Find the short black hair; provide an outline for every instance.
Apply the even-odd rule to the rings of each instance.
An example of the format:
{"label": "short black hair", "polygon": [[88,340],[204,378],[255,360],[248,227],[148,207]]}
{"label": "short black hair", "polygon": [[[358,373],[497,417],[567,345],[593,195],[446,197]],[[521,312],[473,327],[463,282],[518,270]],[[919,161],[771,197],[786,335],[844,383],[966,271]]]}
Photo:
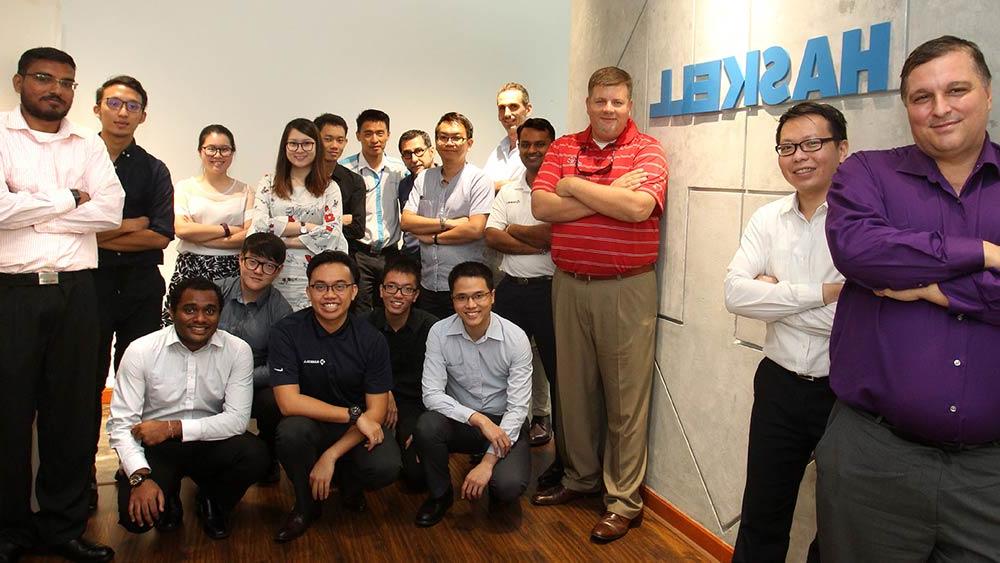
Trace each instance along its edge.
{"label": "short black hair", "polygon": [[323,113],[312,120],[318,129],[322,130],[323,127],[329,125],[342,127],[346,134],[349,130],[348,125],[345,119],[338,115],[330,113]]}
{"label": "short black hair", "polygon": [[414,276],[418,289],[421,283],[421,265],[413,259],[404,255],[400,254],[395,257],[388,259],[384,268],[381,281],[383,284],[387,275],[391,272],[397,272]]}
{"label": "short black hair", "polygon": [[461,277],[476,277],[484,279],[489,290],[494,290],[494,279],[492,270],[486,265],[480,262],[472,261],[469,261],[458,264],[453,268],[448,277],[449,291],[453,291],[457,279]]}
{"label": "short black hair", "polygon": [[459,123],[465,130],[467,139],[473,139],[473,126],[471,120],[463,114],[456,112],[448,112],[441,117],[435,127],[435,136],[436,136],[439,128],[442,123]]}
{"label": "short black hair", "polygon": [[218,285],[207,278],[200,276],[183,279],[170,289],[168,297],[168,309],[172,312],[176,312],[178,306],[184,292],[188,290],[197,291],[214,291],[218,300],[219,310],[221,312],[224,302],[222,292]]}
{"label": "short black hair", "polygon": [[278,264],[283,264],[286,257],[286,246],[281,238],[269,232],[258,232],[247,236],[244,241],[241,251],[241,255],[253,254],[273,261]]}
{"label": "short black hair", "polygon": [[96,103],[100,104],[104,94],[105,89],[112,86],[121,85],[136,91],[140,96],[142,107],[144,110],[148,103],[148,98],[147,93],[140,82],[134,77],[126,75],[120,75],[107,79],[96,91]]}
{"label": "short black hair", "polygon": [[338,251],[326,250],[314,256],[309,262],[306,270],[307,276],[307,280],[311,281],[312,274],[316,268],[323,265],[333,263],[337,263],[345,265],[350,271],[352,283],[357,283],[360,277],[357,264],[354,259],[344,252]]}
{"label": "short black hair", "polygon": [[555,130],[549,121],[543,118],[529,118],[516,129],[518,139],[520,139],[522,130],[526,128],[540,131],[544,131],[548,133],[553,142],[556,138]]}
{"label": "short black hair", "polygon": [[357,130],[360,131],[364,123],[369,122],[384,122],[387,130],[391,130],[390,125],[390,120],[388,114],[378,109],[366,109],[359,114],[356,119]]}
{"label": "short black hair", "polygon": [[817,115],[825,119],[828,124],[831,135],[836,142],[847,140],[847,122],[841,111],[831,105],[808,101],[796,104],[784,112],[779,119],[775,137],[776,145],[781,143],[780,137],[783,126],[790,119],[811,115]]}
{"label": "short black hair", "polygon": [[27,71],[29,66],[34,62],[40,60],[51,61],[68,65],[76,71],[76,64],[72,57],[67,53],[58,49],[50,47],[37,47],[25,51],[21,56],[18,62],[17,73],[23,76]]}
{"label": "short black hair", "polygon": [[908,77],[915,68],[930,61],[955,51],[964,51],[968,53],[974,62],[977,71],[986,86],[991,84],[991,73],[984,56],[978,45],[974,42],[951,35],[945,35],[934,39],[928,40],[917,47],[907,56],[901,69],[900,96],[905,100],[908,90],[907,81]]}
{"label": "short black hair", "polygon": [[403,133],[399,138],[397,147],[401,152],[403,144],[418,137],[421,137],[428,148],[433,148],[429,134],[423,130],[411,129]]}

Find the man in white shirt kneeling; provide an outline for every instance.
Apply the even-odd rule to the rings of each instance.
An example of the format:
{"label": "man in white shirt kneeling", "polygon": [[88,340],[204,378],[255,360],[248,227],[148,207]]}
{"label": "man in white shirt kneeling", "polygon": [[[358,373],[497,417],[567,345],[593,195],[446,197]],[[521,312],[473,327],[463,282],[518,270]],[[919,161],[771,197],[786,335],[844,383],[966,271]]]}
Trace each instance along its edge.
{"label": "man in white shirt kneeling", "polygon": [[119,523],[131,533],[144,533],[154,526],[161,531],[173,530],[181,523],[182,509],[170,499],[177,499],[182,477],[189,476],[198,486],[198,511],[205,533],[214,540],[229,537],[227,518],[248,487],[263,477],[269,466],[269,455],[263,442],[247,431],[253,394],[253,357],[248,343],[217,328],[223,303],[220,288],[205,278],[192,278],[179,283],[168,296],[168,306],[174,324],[134,341],[125,352],[117,375],[107,427],[111,447],[116,450],[122,464],[117,476]]}

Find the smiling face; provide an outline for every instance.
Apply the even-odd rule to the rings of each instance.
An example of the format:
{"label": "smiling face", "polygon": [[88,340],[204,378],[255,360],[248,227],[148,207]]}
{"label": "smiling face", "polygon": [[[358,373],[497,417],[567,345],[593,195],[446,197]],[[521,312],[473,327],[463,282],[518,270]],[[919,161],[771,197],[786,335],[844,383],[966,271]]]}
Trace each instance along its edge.
{"label": "smiling face", "polygon": [[[136,129],[147,118],[144,108],[134,112],[128,112],[127,104],[142,104],[142,97],[136,90],[120,84],[114,84],[104,89],[100,101],[94,106],[93,111],[100,121],[102,127],[101,136],[131,139]],[[112,109],[108,104],[109,100],[121,106],[116,110]]]}
{"label": "smiling face", "polygon": [[347,132],[343,127],[331,124],[325,124],[320,132],[320,137],[323,144],[323,158],[325,163],[330,164],[334,164],[341,158],[344,149],[348,141],[346,136]]}
{"label": "smiling face", "polygon": [[[350,269],[344,264],[332,262],[318,266],[314,269],[309,279],[308,295],[318,322],[327,330],[332,332],[338,329],[346,320],[351,304],[357,295],[358,289],[353,280]],[[314,288],[314,284],[323,284],[327,286],[326,291],[321,292]],[[337,292],[333,286],[340,284],[347,284],[343,292]]]}
{"label": "smiling face", "polygon": [[[206,135],[199,152],[204,170],[216,173],[220,175],[226,175],[233,161],[234,154],[232,142],[228,136],[224,134],[214,132]],[[205,148],[211,148],[215,151],[215,155],[211,155],[206,152]],[[228,154],[224,155],[221,153],[228,148]]]}
{"label": "smiling face", "polygon": [[531,104],[524,102],[523,95],[519,90],[513,89],[501,92],[497,97],[497,102],[498,120],[505,130],[514,129],[524,123],[531,111]]}
{"label": "smiling face", "polygon": [[[798,192],[809,194],[827,190],[831,186],[833,176],[841,162],[847,157],[848,145],[846,141],[831,141],[823,143],[817,152],[805,152],[799,146],[794,153],[788,156],[778,156],[778,164],[784,177]],[[831,137],[830,125],[824,117],[813,114],[789,119],[783,124],[780,135],[779,144],[788,143],[800,143],[808,139],[819,139]]]}
{"label": "smiling face", "polygon": [[[295,168],[308,168],[316,157],[316,147],[313,138],[295,129],[291,129],[288,136],[285,148],[286,156],[290,163]],[[289,148],[291,144],[296,144],[294,148]]]}
{"label": "smiling face", "polygon": [[[402,316],[408,315],[419,294],[419,286],[413,274],[393,270],[386,273],[380,288],[380,296],[383,301],[385,310],[389,315]],[[403,291],[411,291],[415,292],[410,295],[404,295]]]}
{"label": "smiling face", "polygon": [[623,84],[606,86],[602,85],[594,86],[586,100],[587,112],[590,122],[594,139],[601,142],[608,142],[616,140],[620,134],[624,131],[629,119],[633,103],[630,98],[628,86]]}
{"label": "smiling face", "polygon": [[533,174],[537,173],[552,142],[548,132],[542,130],[525,127],[521,129],[518,144],[520,158],[526,169]]}
{"label": "smiling face", "polygon": [[444,121],[439,124],[435,130],[436,148],[443,162],[450,164],[460,164],[465,162],[467,154],[473,143],[473,139],[469,138],[468,134],[463,124],[457,121]]}
{"label": "smiling face", "polygon": [[931,60],[914,68],[906,79],[906,95],[904,100],[914,142],[926,154],[937,160],[952,160],[964,158],[976,158],[981,150],[992,103],[990,84],[985,82],[977,71],[972,58],[966,50],[960,49]]}
{"label": "smiling face", "polygon": [[491,312],[494,300],[494,292],[489,289],[485,280],[480,277],[467,277],[463,276],[456,279],[451,292],[454,309],[463,322],[467,333],[471,335],[485,331],[489,324]]}
{"label": "smiling face", "polygon": [[175,309],[170,311],[178,338],[190,351],[195,351],[207,344],[218,328],[219,318],[221,309],[217,293],[212,290],[203,290],[187,289],[180,296]]}
{"label": "smiling face", "polygon": [[[72,104],[74,97],[74,90],[60,85],[59,81],[67,80],[71,81],[75,80],[75,70],[68,64],[45,60],[37,60],[29,64],[24,76],[17,74],[12,79],[14,89],[20,96],[20,103],[23,111],[33,118],[43,122],[58,122],[66,116]],[[41,84],[33,75],[42,74],[55,78],[48,84]]]}

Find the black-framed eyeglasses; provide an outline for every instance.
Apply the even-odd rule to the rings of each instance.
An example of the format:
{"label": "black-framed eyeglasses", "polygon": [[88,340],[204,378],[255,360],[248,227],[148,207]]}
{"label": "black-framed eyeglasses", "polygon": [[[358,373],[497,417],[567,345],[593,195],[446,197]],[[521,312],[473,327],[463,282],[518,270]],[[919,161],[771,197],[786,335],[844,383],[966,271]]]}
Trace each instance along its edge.
{"label": "black-framed eyeglasses", "polygon": [[264,261],[250,256],[247,256],[242,259],[245,265],[250,271],[256,271],[259,267],[265,275],[272,275],[277,271],[280,265],[273,262]]}
{"label": "black-framed eyeglasses", "polygon": [[104,99],[104,102],[107,108],[117,113],[124,106],[128,113],[137,113],[143,110],[141,102],[123,100],[116,97],[109,97]]}
{"label": "black-framed eyeglasses", "polygon": [[413,295],[417,292],[417,288],[413,286],[403,285],[403,286],[390,283],[388,284],[382,284],[381,286],[387,294],[392,295],[399,293],[408,297]]}
{"label": "black-framed eyeglasses", "polygon": [[593,168],[585,165],[582,169],[580,165],[581,157],[586,149],[585,147],[581,147],[581,148],[577,155],[575,165],[575,171],[577,176],[585,176],[605,175],[610,173],[613,169],[614,165],[615,152],[613,149],[610,156],[610,160],[608,163],[597,168]]}
{"label": "black-framed eyeglasses", "polygon": [[315,146],[315,142],[310,140],[301,142],[297,141],[287,141],[286,147],[289,151],[296,152],[300,150],[300,149],[305,152],[310,152],[314,150]]}
{"label": "black-framed eyeglasses", "polygon": [[227,146],[221,146],[207,145],[200,148],[209,156],[213,156],[220,155],[224,157],[227,157],[233,154],[234,150],[233,147]]}
{"label": "black-framed eyeglasses", "polygon": [[436,140],[437,142],[445,145],[450,144],[460,145],[466,142],[468,138],[458,135],[437,135]]}
{"label": "black-framed eyeglasses", "polygon": [[471,300],[479,304],[484,303],[491,294],[491,292],[478,292],[471,294],[462,294],[452,295],[452,301],[458,304],[463,304]]}
{"label": "black-framed eyeglasses", "polygon": [[71,79],[57,79],[52,75],[45,73],[31,73],[29,74],[21,74],[21,76],[31,78],[41,85],[46,86],[57,84],[61,87],[70,90],[75,90],[79,84]]}
{"label": "black-framed eyeglasses", "polygon": [[429,149],[425,148],[417,148],[415,149],[401,152],[401,156],[405,159],[409,159],[413,157],[421,158]]}
{"label": "black-framed eyeglasses", "polygon": [[339,281],[332,284],[328,284],[323,282],[316,282],[309,285],[310,288],[320,294],[324,294],[331,290],[338,294],[343,294],[352,286],[357,285],[354,283],[348,283]]}
{"label": "black-framed eyeglasses", "polygon": [[798,148],[807,153],[819,151],[826,142],[835,141],[840,141],[835,137],[828,137],[824,138],[815,138],[807,139],[797,143],[781,143],[775,146],[775,150],[779,156],[792,156]]}

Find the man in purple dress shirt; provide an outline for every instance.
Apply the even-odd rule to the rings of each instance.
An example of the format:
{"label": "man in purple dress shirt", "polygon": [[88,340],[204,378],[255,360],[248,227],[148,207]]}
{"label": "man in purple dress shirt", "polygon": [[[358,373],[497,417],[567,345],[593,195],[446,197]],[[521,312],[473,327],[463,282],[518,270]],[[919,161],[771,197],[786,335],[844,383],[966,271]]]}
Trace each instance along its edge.
{"label": "man in purple dress shirt", "polygon": [[840,297],[831,337],[831,386],[838,398],[816,453],[818,473],[817,500],[822,561],[851,561],[1000,560],[1000,355],[1000,201],[1000,147],[985,134],[991,106],[990,73],[980,49],[972,42],[946,35],[918,46],[903,63],[900,90],[915,144],[890,150],[857,152],[840,166],[828,195],[827,235],[834,264],[848,281]]}

